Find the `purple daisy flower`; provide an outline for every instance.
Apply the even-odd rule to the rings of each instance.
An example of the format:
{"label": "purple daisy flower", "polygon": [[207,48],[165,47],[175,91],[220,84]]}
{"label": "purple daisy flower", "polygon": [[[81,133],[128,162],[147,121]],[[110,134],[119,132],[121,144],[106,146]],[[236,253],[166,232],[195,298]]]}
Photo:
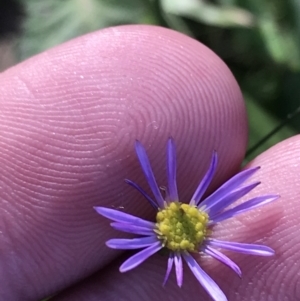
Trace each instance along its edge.
{"label": "purple daisy flower", "polygon": [[109,248],[126,250],[137,249],[144,249],[125,261],[120,268],[120,272],[126,272],[135,268],[152,255],[164,248],[169,251],[166,273],[163,284],[165,284],[174,264],[176,274],[177,284],[181,288],[183,280],[183,260],[185,261],[194,275],[214,301],[227,301],[226,296],[215,282],[199,265],[192,255],[196,253],[204,253],[216,259],[229,267],[241,277],[241,270],[236,264],[218,249],[224,249],[249,255],[270,256],[274,255],[274,250],[266,246],[218,240],[210,238],[211,229],[215,224],[245,212],[276,200],[279,195],[266,195],[253,198],[235,207],[226,210],[226,208],[255,188],[261,182],[256,182],[242,186],[243,183],[257,171],[259,167],[247,169],[234,176],[212,194],[202,201],[203,196],[213,177],[217,167],[217,152],[213,153],[212,159],[208,170],[195,192],[189,204],[181,203],[178,194],[176,180],[176,153],[174,141],[170,137],[167,147],[167,167],[168,185],[165,198],[157,185],[146,151],[138,140],[135,145],[136,152],[145,176],[155,198],[153,199],[137,184],[129,180],[125,181],[139,191],[157,211],[156,222],[151,222],[129,214],[112,209],[101,207],[95,207],[96,212],[113,221],[110,225],[116,230],[139,235],[139,238],[125,239],[111,239],[105,243]]}

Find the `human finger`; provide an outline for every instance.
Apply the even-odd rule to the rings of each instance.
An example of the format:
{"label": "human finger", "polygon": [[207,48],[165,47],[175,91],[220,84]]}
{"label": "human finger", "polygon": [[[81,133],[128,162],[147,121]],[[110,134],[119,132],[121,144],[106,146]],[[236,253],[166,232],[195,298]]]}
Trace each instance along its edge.
{"label": "human finger", "polygon": [[[142,203],[138,194],[123,183],[124,178],[136,179],[140,177],[140,172],[133,148],[134,139],[140,139],[148,149],[158,182],[164,184],[165,164],[164,153],[166,138],[172,134],[178,146],[179,162],[179,187],[183,199],[187,198],[205,170],[213,149],[217,150],[221,159],[220,170],[213,185],[215,185],[237,170],[244,154],[247,136],[245,111],[240,90],[231,73],[222,61],[206,47],[186,36],[163,28],[144,26],[123,26],[104,30],[81,37],[35,57],[1,74],[0,83],[0,115],[1,211],[0,296],[6,300],[31,300],[50,295],[87,276],[110,262],[118,254],[106,248],[104,242],[114,234],[105,220],[100,218],[91,207],[96,205],[109,206],[149,218],[153,213],[147,204]],[[146,182],[141,179],[138,183],[142,185]]]}

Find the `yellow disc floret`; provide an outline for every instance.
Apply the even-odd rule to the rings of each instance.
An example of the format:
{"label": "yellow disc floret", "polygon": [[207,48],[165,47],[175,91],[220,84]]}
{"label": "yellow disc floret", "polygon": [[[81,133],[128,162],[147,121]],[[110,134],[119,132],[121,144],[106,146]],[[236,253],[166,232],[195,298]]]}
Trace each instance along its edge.
{"label": "yellow disc floret", "polygon": [[185,250],[190,252],[197,251],[199,246],[204,239],[207,233],[207,229],[208,217],[207,213],[201,211],[194,206],[177,202],[172,202],[163,209],[158,212],[156,216],[156,230],[158,237],[163,243],[164,246],[169,249],[175,251],[181,251]]}

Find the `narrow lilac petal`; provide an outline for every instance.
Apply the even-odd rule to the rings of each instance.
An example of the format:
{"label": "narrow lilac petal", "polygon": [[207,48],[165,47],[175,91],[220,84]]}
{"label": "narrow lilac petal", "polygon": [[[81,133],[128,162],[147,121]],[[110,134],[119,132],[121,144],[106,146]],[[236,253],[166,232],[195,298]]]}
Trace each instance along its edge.
{"label": "narrow lilac petal", "polygon": [[151,205],[152,206],[156,209],[158,209],[158,206],[152,199],[139,185],[132,181],[128,179],[125,179],[125,182],[136,189],[137,190],[146,198]]}
{"label": "narrow lilac petal", "polygon": [[172,138],[169,138],[167,146],[167,171],[168,185],[169,195],[170,201],[177,201],[179,200],[177,187],[176,178],[176,149],[174,141]]}
{"label": "narrow lilac petal", "polygon": [[267,246],[254,244],[249,244],[233,242],[223,241],[211,239],[211,240],[207,241],[210,246],[217,247],[228,250],[240,253],[249,254],[247,255],[267,256],[273,256],[275,253],[275,251]]}
{"label": "narrow lilac petal", "polygon": [[183,267],[181,254],[177,253],[175,253],[175,259],[174,257],[175,267],[177,283],[178,286],[181,287],[183,282]]}
{"label": "narrow lilac petal", "polygon": [[119,231],[141,235],[154,235],[153,228],[147,227],[142,227],[124,223],[122,223],[114,222],[110,224],[113,228]]}
{"label": "narrow lilac petal", "polygon": [[265,195],[267,196],[262,196],[254,198],[237,206],[222,213],[211,216],[211,220],[210,224],[212,224],[217,223],[235,216],[258,207],[269,203],[279,198],[279,196],[277,195]]}
{"label": "narrow lilac petal", "polygon": [[156,242],[149,247],[139,252],[128,259],[122,264],[120,268],[120,272],[126,272],[132,269],[133,269],[139,265],[152,255],[159,251],[163,247],[161,243],[162,242]]}
{"label": "narrow lilac petal", "polygon": [[118,210],[102,207],[94,207],[94,208],[97,212],[98,213],[103,216],[114,221],[133,224],[137,226],[148,227],[152,227],[152,229],[155,225],[155,223],[148,221],[142,219],[132,215],[122,212]]}
{"label": "narrow lilac petal", "polygon": [[242,273],[240,269],[237,264],[235,264],[232,260],[222,253],[212,248],[208,245],[207,245],[203,248],[203,252],[213,257],[219,261],[223,263],[229,267],[236,273],[237,273],[240,278],[242,274]]}
{"label": "narrow lilac petal", "polygon": [[143,146],[139,141],[136,141],[135,147],[137,156],[138,156],[139,161],[145,176],[152,191],[160,208],[164,208],[164,200],[157,184],[150,164],[146,151]]}
{"label": "narrow lilac petal", "polygon": [[174,258],[174,257],[173,253],[170,253],[168,260],[167,268],[165,277],[163,283],[163,285],[164,287],[168,279],[173,266]]}
{"label": "narrow lilac petal", "polygon": [[206,208],[204,210],[208,213],[210,217],[215,215],[219,212],[223,210],[230,205],[248,193],[261,183],[260,182],[256,182],[243,187],[241,187],[222,197],[218,200],[217,200],[213,203],[208,204]]}
{"label": "narrow lilac petal", "polygon": [[196,207],[199,203],[203,195],[211,182],[217,167],[218,157],[217,158],[217,154],[214,150],[209,168],[204,177],[198,186],[193,196],[192,196],[190,204],[196,205]]}
{"label": "narrow lilac petal", "polygon": [[192,272],[203,287],[212,298],[216,301],[228,301],[228,300],[225,295],[219,287],[209,275],[205,273],[194,258],[189,254],[182,253],[184,254],[182,254],[184,258]]}
{"label": "narrow lilac petal", "polygon": [[158,241],[157,237],[153,235],[154,236],[129,239],[111,239],[106,242],[106,244],[109,248],[116,249],[126,250],[143,248],[152,245]]}
{"label": "narrow lilac petal", "polygon": [[212,194],[205,199],[200,205],[202,206],[200,207],[205,207],[209,205],[213,204],[219,200],[221,198],[235,190],[243,183],[255,173],[260,167],[254,167],[256,168],[251,168],[243,171],[234,176],[226,182],[218,189]]}

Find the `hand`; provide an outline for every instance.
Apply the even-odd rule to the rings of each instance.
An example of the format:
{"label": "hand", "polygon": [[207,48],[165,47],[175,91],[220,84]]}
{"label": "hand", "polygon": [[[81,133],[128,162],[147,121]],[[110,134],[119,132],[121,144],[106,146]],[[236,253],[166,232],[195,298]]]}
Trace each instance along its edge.
{"label": "hand", "polygon": [[[122,275],[118,270],[119,265],[129,255],[106,248],[105,241],[111,238],[125,236],[110,227],[108,221],[93,210],[93,205],[115,208],[152,220],[156,213],[138,193],[123,182],[128,178],[147,188],[134,151],[134,140],[139,139],[146,147],[159,184],[165,185],[165,150],[167,138],[172,135],[177,145],[179,193],[183,201],[188,201],[209,165],[212,150],[216,149],[220,159],[217,174],[210,189],[212,191],[237,171],[243,159],[247,140],[247,119],[241,93],[237,84],[227,67],[218,57],[203,45],[181,34],[162,28],[143,26],[127,26],[108,29],[81,37],[30,59],[2,73],[0,77],[0,180],[0,300],[38,300],[54,294],[54,301],[81,300],[209,300],[207,295],[189,270],[185,270],[183,288],[178,288],[173,274],[166,286],[161,287],[167,263],[165,257],[156,255],[134,270]],[[234,273],[215,260],[205,257],[200,264],[220,286],[230,301],[298,300],[300,295],[297,285],[300,239],[297,231],[300,221],[298,210],[300,187],[300,138],[294,137],[279,144],[256,158],[250,165],[263,167],[254,177],[263,182],[250,195],[277,193],[282,196],[278,201],[230,220],[215,228],[217,238],[252,243],[262,243],[275,249],[277,255],[273,258],[253,257],[239,254],[227,253],[242,268],[243,276],[240,280]]]}

